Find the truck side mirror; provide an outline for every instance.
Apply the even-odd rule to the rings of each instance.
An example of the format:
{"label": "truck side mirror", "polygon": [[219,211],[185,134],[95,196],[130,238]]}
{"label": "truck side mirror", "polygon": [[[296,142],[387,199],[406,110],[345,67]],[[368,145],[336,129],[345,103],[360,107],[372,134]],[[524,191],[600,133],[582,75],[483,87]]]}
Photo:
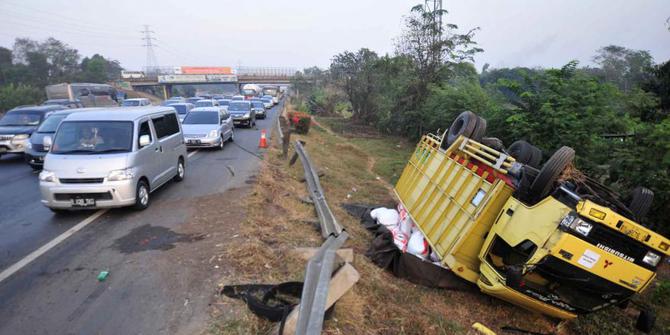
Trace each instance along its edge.
{"label": "truck side mirror", "polygon": [[506,278],[505,285],[509,287],[518,287],[522,285],[522,270],[520,267],[512,266],[508,266],[506,269],[505,274],[506,272]]}

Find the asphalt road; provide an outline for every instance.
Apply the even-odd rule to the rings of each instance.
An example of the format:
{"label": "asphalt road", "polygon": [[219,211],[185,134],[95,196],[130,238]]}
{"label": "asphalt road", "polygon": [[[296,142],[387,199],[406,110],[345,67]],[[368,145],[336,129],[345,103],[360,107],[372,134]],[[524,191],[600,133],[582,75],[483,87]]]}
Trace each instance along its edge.
{"label": "asphalt road", "polygon": [[[0,283],[0,334],[198,334],[206,325],[208,304],[216,287],[211,275],[203,274],[186,259],[176,259],[173,253],[168,257],[163,253],[181,243],[198,243],[209,236],[193,236],[177,233],[190,219],[198,216],[194,203],[209,195],[223,194],[221,202],[238,202],[239,192],[227,199],[226,195],[250,183],[259,169],[258,144],[261,129],[267,129],[268,137],[278,114],[281,103],[272,109],[266,119],[257,121],[257,129],[236,128],[235,142],[227,144],[223,151],[199,150],[188,158],[186,178],[182,183],[170,182],[152,194],[151,205],[147,210],[117,209],[110,210]],[[0,273],[88,217],[95,212],[78,212],[67,215],[55,215],[40,204],[37,176],[21,157],[8,155],[0,158]],[[101,270],[111,270],[110,279],[99,283],[96,278]],[[146,248],[138,248],[137,239],[146,236]]]}

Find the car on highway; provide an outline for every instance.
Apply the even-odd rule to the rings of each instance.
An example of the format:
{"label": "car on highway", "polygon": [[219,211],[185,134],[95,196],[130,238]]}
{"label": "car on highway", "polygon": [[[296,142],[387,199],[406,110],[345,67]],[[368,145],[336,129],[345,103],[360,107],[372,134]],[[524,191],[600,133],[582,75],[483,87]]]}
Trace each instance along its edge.
{"label": "car on highway", "polygon": [[265,119],[266,117],[266,108],[263,102],[261,101],[252,101],[251,104],[254,111],[257,119]]}
{"label": "car on highway", "polygon": [[197,96],[195,97],[190,97],[186,99],[186,102],[191,103],[195,105],[199,100],[203,100],[203,97]]}
{"label": "car on highway", "polygon": [[261,97],[262,100],[269,99],[272,104],[272,105],[276,105],[278,103],[278,99],[270,95],[265,95]]}
{"label": "car on highway", "polygon": [[168,99],[163,101],[160,105],[165,106],[176,103],[183,103],[187,102],[185,98],[177,96],[178,97],[172,97]]}
{"label": "car on highway", "polygon": [[82,108],[84,107],[81,101],[77,99],[73,100],[65,99],[50,99],[42,103],[42,105],[58,105],[63,106],[69,108]]}
{"label": "car on highway", "polygon": [[75,112],[82,112],[99,110],[101,108],[81,108],[77,109],[67,109],[61,110],[51,113],[31,135],[25,150],[24,157],[26,163],[32,167],[36,171],[41,170],[43,165],[44,159],[52,144],[53,136],[61,122],[64,119],[69,115]]}
{"label": "car on highway", "polygon": [[241,101],[245,100],[245,97],[241,95],[236,95],[231,98],[232,101]]}
{"label": "car on highway", "polygon": [[229,99],[221,98],[216,100],[218,101],[220,106],[225,108],[227,110],[229,105],[231,101],[231,99]]}
{"label": "car on highway", "polygon": [[219,102],[217,100],[211,99],[203,99],[198,101],[194,104],[196,108],[203,107],[217,107],[219,106]]}
{"label": "car on highway", "polygon": [[0,120],[0,156],[10,153],[19,154],[23,154],[29,142],[29,138],[31,135],[49,114],[67,108],[61,105],[47,105],[45,106],[25,106],[17,107],[8,111]]}
{"label": "car on highway", "polygon": [[264,97],[260,99],[263,103],[266,109],[270,109],[274,105],[273,101],[271,97]]}
{"label": "car on highway", "polygon": [[178,115],[180,121],[184,121],[183,120],[188,113],[189,112],[195,107],[193,104],[189,103],[174,103],[167,106],[172,107],[177,111]]}
{"label": "car on highway", "polygon": [[149,106],[151,105],[151,101],[149,99],[145,98],[134,98],[130,99],[124,99],[121,106],[124,107],[132,107]]}
{"label": "car on highway", "polygon": [[187,148],[212,148],[223,149],[225,142],[229,140],[234,141],[234,124],[230,114],[223,107],[202,107],[193,109],[186,117],[182,123],[185,141]]}
{"label": "car on highway", "polygon": [[234,125],[244,125],[250,128],[255,126],[256,117],[254,108],[252,109],[251,101],[232,101],[228,108],[228,111],[231,115],[233,119]]}
{"label": "car on highway", "polygon": [[150,203],[150,194],[170,180],[181,181],[185,176],[185,164],[187,153],[182,130],[176,112],[172,107],[158,106],[150,106],[130,109],[120,108],[104,108],[100,110],[80,113],[76,112],[69,115],[61,122],[55,134],[51,148],[44,161],[44,168],[39,175],[39,185],[42,196],[41,203],[56,213],[72,210],[132,206],[140,210],[148,207]]}

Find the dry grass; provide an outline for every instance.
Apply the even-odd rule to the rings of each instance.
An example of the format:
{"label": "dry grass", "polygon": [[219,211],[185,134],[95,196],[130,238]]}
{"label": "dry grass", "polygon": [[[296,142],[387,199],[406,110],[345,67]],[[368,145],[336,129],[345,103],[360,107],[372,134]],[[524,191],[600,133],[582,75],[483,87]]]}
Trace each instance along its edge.
{"label": "dry grass", "polygon": [[[373,264],[364,256],[372,237],[359,223],[341,208],[343,203],[359,203],[380,204],[393,202],[386,179],[393,178],[394,168],[386,169],[377,165],[396,166],[407,159],[406,154],[398,151],[405,150],[409,153],[412,148],[395,140],[378,140],[372,144],[342,137],[316,123],[307,135],[293,137],[305,141],[308,152],[317,168],[326,174],[320,179],[328,202],[336,217],[349,233],[350,237],[345,246],[355,250],[354,267],[360,272],[361,278],[354,288],[338,302],[332,319],[325,322],[324,334],[475,334],[470,325],[477,321],[502,334],[500,327],[508,325],[537,332],[563,334],[579,334],[584,329],[571,323],[556,327],[556,321],[522,309],[478,292],[476,288],[467,292],[426,288],[395,277]],[[252,195],[247,199],[249,214],[238,235],[229,247],[226,255],[232,266],[231,275],[222,279],[221,284],[256,283],[276,283],[303,278],[305,261],[292,254],[291,250],[297,247],[320,246],[322,239],[317,229],[307,221],[315,220],[316,216],[312,205],[303,203],[299,198],[307,196],[306,185],[298,180],[304,175],[299,161],[292,167],[279,158],[277,140],[268,151]],[[213,334],[268,334],[274,326],[254,316],[242,302],[222,297],[218,303],[234,311],[216,315],[209,332]]]}

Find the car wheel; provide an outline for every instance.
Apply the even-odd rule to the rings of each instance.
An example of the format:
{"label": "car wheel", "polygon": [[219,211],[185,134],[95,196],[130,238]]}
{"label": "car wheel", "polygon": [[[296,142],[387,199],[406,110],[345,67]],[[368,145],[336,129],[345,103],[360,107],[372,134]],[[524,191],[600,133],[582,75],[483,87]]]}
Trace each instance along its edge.
{"label": "car wheel", "polygon": [[179,158],[177,166],[177,175],[172,179],[176,182],[180,182],[184,180],[185,176],[185,166],[183,158]]}
{"label": "car wheel", "polygon": [[229,138],[230,143],[231,142],[234,142],[235,132],[233,127],[231,130],[231,134]]}
{"label": "car wheel", "polygon": [[42,167],[38,165],[30,164],[32,165],[30,165],[33,171],[41,171],[42,169]]}
{"label": "car wheel", "polygon": [[149,205],[150,198],[150,192],[148,183],[143,179],[138,182],[136,190],[136,199],[134,207],[138,210],[142,210],[146,209]]}
{"label": "car wheel", "polygon": [[223,150],[225,142],[223,136],[224,135],[221,135],[220,140],[220,142],[218,146],[217,147],[218,150]]}
{"label": "car wheel", "polygon": [[530,195],[534,202],[538,202],[550,194],[555,183],[558,179],[563,171],[573,162],[575,155],[575,150],[567,146],[563,146],[556,151],[542,167],[537,176],[531,185],[530,190]]}

